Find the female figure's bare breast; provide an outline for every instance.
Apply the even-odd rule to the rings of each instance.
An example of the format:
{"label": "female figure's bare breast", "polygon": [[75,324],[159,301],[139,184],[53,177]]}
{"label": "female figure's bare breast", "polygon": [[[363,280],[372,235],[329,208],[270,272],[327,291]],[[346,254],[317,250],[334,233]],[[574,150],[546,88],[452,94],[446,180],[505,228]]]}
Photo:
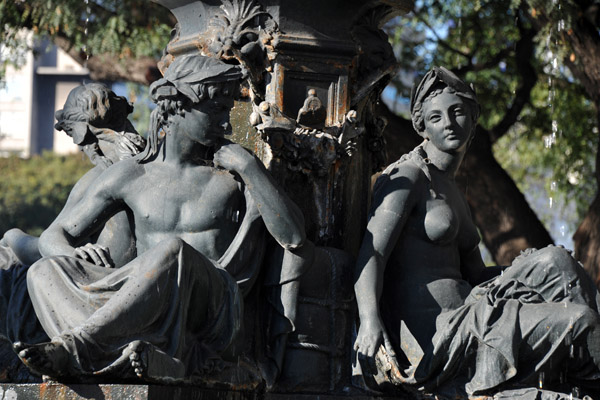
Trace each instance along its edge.
{"label": "female figure's bare breast", "polygon": [[425,178],[412,190],[418,190],[418,198],[406,221],[404,228],[389,258],[385,272],[383,296],[382,303],[397,305],[386,319],[397,327],[402,319],[415,335],[430,340],[435,330],[435,319],[442,312],[455,309],[462,306],[472,287],[463,277],[461,269],[461,254],[477,246],[479,240],[477,231],[470,217],[465,200],[455,185],[445,180],[437,180],[432,172],[432,182]]}

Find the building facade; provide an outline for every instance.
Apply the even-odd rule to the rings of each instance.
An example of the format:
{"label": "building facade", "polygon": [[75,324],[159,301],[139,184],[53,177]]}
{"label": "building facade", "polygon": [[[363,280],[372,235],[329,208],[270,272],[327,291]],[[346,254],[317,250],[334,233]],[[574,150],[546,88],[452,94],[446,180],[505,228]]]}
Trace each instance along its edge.
{"label": "building facade", "polygon": [[0,90],[0,156],[7,156],[13,154],[26,157],[49,150],[64,154],[78,151],[78,148],[64,132],[59,132],[54,129],[54,112],[62,107],[70,91],[75,87],[89,80],[88,70],[84,68],[63,51],[45,42],[39,46],[38,56],[34,56],[32,51],[27,54],[25,64],[19,69],[8,66],[5,78],[5,87]]}

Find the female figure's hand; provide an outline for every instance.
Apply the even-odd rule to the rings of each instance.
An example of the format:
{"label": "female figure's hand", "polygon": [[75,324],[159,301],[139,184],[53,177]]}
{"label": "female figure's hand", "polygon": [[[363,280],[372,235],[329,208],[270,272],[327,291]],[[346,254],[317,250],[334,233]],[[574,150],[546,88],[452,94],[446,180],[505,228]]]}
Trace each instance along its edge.
{"label": "female figure's hand", "polygon": [[108,248],[104,246],[96,244],[89,243],[74,250],[74,256],[81,259],[92,263],[98,266],[109,268],[113,268],[114,265],[110,256],[110,252]]}
{"label": "female figure's hand", "polygon": [[358,354],[359,356],[362,355],[368,358],[372,358],[377,352],[382,344],[383,344],[387,352],[391,356],[396,356],[387,333],[379,317],[362,321],[361,322],[356,341],[355,340],[354,349]]}

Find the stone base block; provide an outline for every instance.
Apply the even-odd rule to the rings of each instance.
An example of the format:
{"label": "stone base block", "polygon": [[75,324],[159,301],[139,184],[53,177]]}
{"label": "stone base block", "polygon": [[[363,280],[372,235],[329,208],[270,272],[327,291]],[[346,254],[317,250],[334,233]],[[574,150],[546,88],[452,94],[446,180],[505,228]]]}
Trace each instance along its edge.
{"label": "stone base block", "polygon": [[310,400],[314,399],[325,400],[374,400],[380,397],[357,394],[339,395],[295,394],[283,394],[210,389],[191,386],[171,386],[120,384],[72,384],[44,383],[42,384],[0,384],[0,400],[134,400],[280,400]]}

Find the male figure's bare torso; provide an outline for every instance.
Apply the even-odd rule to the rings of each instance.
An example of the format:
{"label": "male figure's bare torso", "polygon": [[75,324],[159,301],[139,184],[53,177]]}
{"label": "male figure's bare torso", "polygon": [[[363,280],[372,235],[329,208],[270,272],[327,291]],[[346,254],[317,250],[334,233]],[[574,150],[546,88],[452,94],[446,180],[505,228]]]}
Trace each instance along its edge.
{"label": "male figure's bare torso", "polygon": [[155,162],[147,164],[138,164],[133,160],[124,164],[115,174],[129,176],[130,180],[126,188],[119,186],[111,187],[110,192],[114,192],[116,198],[123,200],[123,205],[132,211],[134,222],[138,254],[149,250],[163,240],[178,237],[209,258],[217,261],[233,240],[245,211],[245,202],[242,184],[236,181],[231,173],[208,166],[198,165],[175,166],[165,162]]}

